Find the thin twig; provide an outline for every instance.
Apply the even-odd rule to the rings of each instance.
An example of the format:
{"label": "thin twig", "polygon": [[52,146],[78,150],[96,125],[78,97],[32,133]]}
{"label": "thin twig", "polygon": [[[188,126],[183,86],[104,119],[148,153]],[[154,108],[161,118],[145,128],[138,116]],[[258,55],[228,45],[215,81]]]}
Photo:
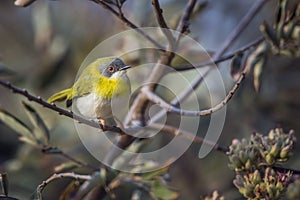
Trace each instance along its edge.
{"label": "thin twig", "polygon": [[51,104],[44,100],[39,96],[37,97],[31,94],[26,90],[18,87],[14,85],[7,81],[0,80],[0,85],[1,85],[11,90],[15,93],[20,94],[24,96],[30,101],[32,101],[37,103],[45,107],[57,112],[58,114],[66,116],[75,120],[79,122],[90,126],[95,128],[99,128],[103,130],[104,131],[110,131],[115,132],[120,134],[124,134],[124,133],[120,128],[113,126],[104,125],[99,122],[97,122],[93,120],[86,119],[76,114],[71,111],[69,111],[57,106],[53,103],[51,103]]}
{"label": "thin twig", "polygon": [[235,93],[239,87],[241,83],[245,78],[246,73],[244,72],[242,72],[239,78],[232,89],[230,91],[224,99],[218,104],[209,109],[207,109],[199,111],[192,111],[181,109],[178,108],[166,102],[161,98],[154,93],[148,90],[142,90],[143,93],[147,96],[149,100],[157,104],[161,107],[165,109],[169,112],[182,115],[183,116],[204,116],[209,115],[221,109],[228,103]]}
{"label": "thin twig", "polygon": [[57,179],[66,178],[71,178],[77,180],[91,180],[91,176],[89,175],[82,175],[76,174],[72,172],[67,172],[69,173],[64,173],[54,174],[46,180],[41,183],[37,188],[37,191],[41,194],[44,189],[48,184]]}
{"label": "thin twig", "polygon": [[52,155],[54,154],[59,155],[77,164],[78,166],[90,169],[91,170],[96,171],[100,169],[98,168],[97,168],[88,164],[78,160],[68,154],[64,152],[60,149],[56,147],[47,147],[42,149],[42,153],[48,154],[52,154]]}
{"label": "thin twig", "polygon": [[152,0],[152,3],[156,17],[158,23],[161,28],[162,31],[165,35],[168,41],[169,46],[170,44],[170,49],[175,49],[175,39],[166,22],[162,13],[163,13],[163,10],[161,8],[158,0]]}
{"label": "thin twig", "polygon": [[216,54],[214,57],[215,58],[220,58],[227,50],[238,37],[245,29],[265,3],[270,0],[258,0],[260,1],[256,1],[255,3],[249,10],[236,27],[231,33],[225,41],[218,52]]}
{"label": "thin twig", "polygon": [[[148,40],[155,46],[159,49],[159,50],[164,51],[165,48],[162,46],[154,39],[146,33],[140,28],[128,19],[126,18],[122,12],[120,13],[118,12],[105,2],[101,0],[90,0],[92,1],[99,5],[105,9],[109,10],[109,11],[126,25],[140,34]],[[119,10],[120,12],[120,9]]]}
{"label": "thin twig", "polygon": [[220,145],[216,143],[205,139],[196,135],[185,130],[181,130],[175,127],[168,125],[156,123],[152,123],[147,126],[149,128],[151,128],[157,130],[165,131],[167,133],[171,134],[175,136],[179,134],[185,138],[199,144],[206,144],[214,147],[213,148],[213,149],[225,153],[229,150],[228,147],[225,147]]}
{"label": "thin twig", "polygon": [[188,28],[190,24],[189,21],[192,14],[197,1],[198,0],[189,0],[187,4],[184,12],[181,19],[180,19],[179,23],[177,27],[177,31],[182,34],[177,35],[176,42],[179,42],[181,36],[186,32],[187,32]]}
{"label": "thin twig", "polygon": [[211,65],[215,65],[219,63],[223,62],[230,59],[234,57],[237,52],[242,52],[246,51],[252,47],[253,47],[259,44],[263,41],[264,41],[264,37],[259,37],[259,38],[253,41],[238,49],[233,52],[228,54],[224,56],[219,56],[221,57],[217,58],[207,61],[198,64],[192,65],[187,65],[177,66],[173,68],[177,71],[182,71],[191,70],[193,69],[205,67]]}

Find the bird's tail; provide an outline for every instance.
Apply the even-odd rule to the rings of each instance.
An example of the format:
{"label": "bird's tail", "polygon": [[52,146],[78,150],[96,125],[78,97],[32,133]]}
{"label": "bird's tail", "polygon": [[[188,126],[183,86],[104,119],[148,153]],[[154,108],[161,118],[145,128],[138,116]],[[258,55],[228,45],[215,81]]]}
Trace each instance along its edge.
{"label": "bird's tail", "polygon": [[50,104],[51,103],[58,101],[62,101],[67,100],[67,101],[72,100],[72,95],[73,91],[72,88],[68,88],[70,89],[66,89],[54,94],[55,95],[53,95],[47,100]]}

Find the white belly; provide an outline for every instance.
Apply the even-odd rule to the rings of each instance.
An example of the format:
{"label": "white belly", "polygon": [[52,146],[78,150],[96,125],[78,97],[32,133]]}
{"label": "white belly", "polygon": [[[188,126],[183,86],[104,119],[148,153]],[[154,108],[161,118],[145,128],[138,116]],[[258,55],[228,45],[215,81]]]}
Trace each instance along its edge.
{"label": "white belly", "polygon": [[78,110],[83,116],[90,118],[99,118],[104,119],[112,117],[111,103],[110,100],[104,99],[95,95],[96,94],[92,93],[91,94],[84,96],[78,98],[75,103]]}

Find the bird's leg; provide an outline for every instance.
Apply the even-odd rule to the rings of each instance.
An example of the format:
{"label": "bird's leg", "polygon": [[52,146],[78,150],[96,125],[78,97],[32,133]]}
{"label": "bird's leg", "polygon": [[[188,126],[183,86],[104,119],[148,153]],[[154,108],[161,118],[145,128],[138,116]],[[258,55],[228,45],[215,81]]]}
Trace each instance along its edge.
{"label": "bird's leg", "polygon": [[101,118],[97,118],[100,123],[104,126],[106,126],[106,121],[105,120]]}

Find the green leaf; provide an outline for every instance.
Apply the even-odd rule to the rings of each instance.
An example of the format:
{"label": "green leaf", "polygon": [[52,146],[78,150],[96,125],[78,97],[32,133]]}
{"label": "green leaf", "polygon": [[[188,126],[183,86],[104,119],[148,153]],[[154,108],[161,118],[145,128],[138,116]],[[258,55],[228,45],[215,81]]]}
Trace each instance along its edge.
{"label": "green leaf", "polygon": [[12,75],[15,73],[13,71],[4,65],[5,64],[0,63],[0,75]]}
{"label": "green leaf", "polygon": [[22,102],[23,106],[24,106],[31,121],[34,126],[34,128],[33,132],[39,144],[45,145],[46,146],[48,145],[50,136],[49,131],[46,125],[43,120],[33,107],[32,107],[28,104],[24,102]]}
{"label": "green leaf", "polygon": [[155,180],[151,187],[151,193],[157,198],[164,200],[172,200],[178,198],[179,194],[179,193],[168,188],[168,186],[163,183],[162,180]]}
{"label": "green leaf", "polygon": [[238,80],[238,79],[242,72],[242,62],[244,54],[245,53],[238,51],[240,52],[235,53],[234,57],[233,58],[231,63],[231,67],[230,72],[232,77],[235,81]]}
{"label": "green leaf", "polygon": [[79,167],[79,165],[73,162],[64,162],[66,163],[61,163],[61,164],[54,167],[55,174],[56,173],[60,173],[70,171]]}
{"label": "green leaf", "polygon": [[261,58],[254,66],[253,73],[253,81],[254,87],[257,93],[259,91],[260,85],[260,79],[263,67],[265,63],[266,58],[265,60],[265,58]]}
{"label": "green leaf", "polygon": [[31,141],[31,143],[35,143],[36,145],[36,141],[34,136],[32,133],[32,132],[28,126],[16,117],[13,115],[9,113],[4,110],[0,109],[0,121],[1,121],[9,127],[20,135],[21,135],[21,138],[26,138],[26,141]]}
{"label": "green leaf", "polygon": [[151,172],[144,173],[142,176],[144,180],[149,180],[154,179],[165,174],[166,174],[169,169],[169,166],[162,168],[158,170]]}

